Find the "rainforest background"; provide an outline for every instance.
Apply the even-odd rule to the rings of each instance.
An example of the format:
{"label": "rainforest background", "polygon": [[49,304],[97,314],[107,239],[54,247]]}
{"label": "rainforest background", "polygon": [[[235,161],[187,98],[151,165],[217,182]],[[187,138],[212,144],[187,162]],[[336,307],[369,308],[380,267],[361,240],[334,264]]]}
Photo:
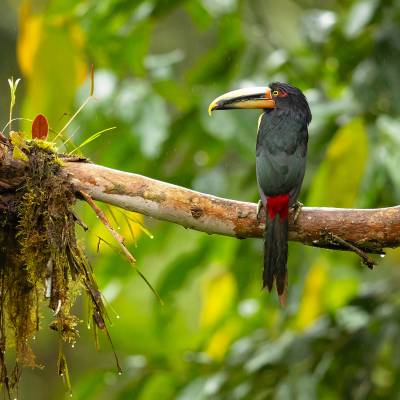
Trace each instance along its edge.
{"label": "rainforest background", "polygon": [[[225,0],[101,0],[5,0],[0,3],[0,115],[1,127],[8,122],[9,102],[7,78],[22,78],[17,91],[16,117],[32,119],[39,113],[45,114],[54,132],[61,130],[90,92],[90,64],[95,66],[95,99],[70,124],[64,140],[71,136],[66,152],[102,129],[116,126],[80,150],[98,164],[136,173],[224,197],[256,202],[258,198],[255,175],[255,142],[258,111],[216,113],[209,119],[207,106],[217,95],[238,87],[285,81],[303,89],[314,113],[310,129],[308,168],[300,198],[306,206],[356,207],[382,207],[400,204],[400,2],[393,0],[321,1]],[[109,330],[125,373],[117,375],[111,347],[103,336],[101,350],[96,353],[91,332],[86,329],[87,307],[84,301],[77,302],[76,311],[82,319],[80,340],[67,351],[74,399],[144,400],[163,399],[195,400],[216,399],[396,399],[400,392],[400,251],[391,249],[372,272],[354,254],[309,248],[297,243],[290,243],[289,270],[290,289],[287,308],[280,308],[276,295],[261,291],[262,242],[207,235],[153,219],[112,210],[114,224],[120,227],[141,269],[165,301],[163,308],[129,264],[104,243],[97,252],[98,236],[113,241],[88,207],[78,204],[78,212],[90,228],[88,233],[78,232],[93,265],[113,323]],[[43,328],[33,344],[38,360],[46,368],[23,371],[19,398],[48,400],[69,397],[56,370],[58,336],[47,328],[48,310],[44,309]],[[14,121],[13,128],[29,131],[28,121]]]}

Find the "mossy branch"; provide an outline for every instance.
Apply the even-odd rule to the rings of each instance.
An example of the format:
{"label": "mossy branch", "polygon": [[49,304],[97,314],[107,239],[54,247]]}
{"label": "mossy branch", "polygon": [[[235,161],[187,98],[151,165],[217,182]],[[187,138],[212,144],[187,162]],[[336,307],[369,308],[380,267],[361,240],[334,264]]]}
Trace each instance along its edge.
{"label": "mossy branch", "polygon": [[[257,204],[226,199],[198,192],[136,174],[110,169],[96,164],[77,162],[67,162],[64,169],[69,173],[76,190],[83,190],[94,199],[119,207],[144,214],[158,219],[176,223],[184,227],[212,234],[226,235],[240,238],[263,237],[264,223],[256,218]],[[384,247],[400,247],[400,206],[376,209],[350,209],[303,207],[295,224],[291,213],[289,239],[312,246],[343,250],[352,250],[352,246],[365,252],[382,253]]]}

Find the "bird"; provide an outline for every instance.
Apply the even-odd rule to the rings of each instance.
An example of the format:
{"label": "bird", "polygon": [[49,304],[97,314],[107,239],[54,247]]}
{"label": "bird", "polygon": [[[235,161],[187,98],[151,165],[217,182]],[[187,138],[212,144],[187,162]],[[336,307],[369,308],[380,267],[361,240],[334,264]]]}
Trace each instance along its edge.
{"label": "bird", "polygon": [[299,211],[302,205],[298,199],[306,168],[306,162],[308,142],[308,127],[312,118],[311,111],[307,99],[301,90],[287,83],[273,82],[267,86],[244,88],[231,91],[218,97],[210,103],[208,111],[210,115],[215,110],[240,109],[261,109],[262,113],[259,118],[258,123],[256,146],[256,175],[260,199],[257,211],[257,218],[261,207],[265,209],[266,225],[264,233],[263,288],[267,288],[270,293],[275,285],[280,303],[284,305],[287,297],[288,279],[287,265],[288,253],[288,213],[291,208]]}

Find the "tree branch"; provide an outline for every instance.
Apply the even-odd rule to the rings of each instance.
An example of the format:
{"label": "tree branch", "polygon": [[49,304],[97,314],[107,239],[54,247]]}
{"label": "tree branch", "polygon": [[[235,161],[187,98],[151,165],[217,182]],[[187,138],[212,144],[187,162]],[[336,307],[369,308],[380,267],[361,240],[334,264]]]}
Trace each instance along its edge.
{"label": "tree branch", "polygon": [[[139,175],[120,171],[93,164],[82,162],[66,162],[65,169],[71,176],[72,182],[77,191],[83,190],[94,199],[129,210],[138,212],[158,219],[176,223],[185,227],[212,234],[220,234],[239,238],[262,237],[265,223],[256,220],[257,204],[226,199],[194,191]],[[381,253],[383,248],[400,246],[400,206],[377,209],[347,209],[303,207],[295,224],[293,220],[293,214],[290,215],[289,238],[308,245],[335,249],[350,250],[352,245],[365,252]]]}
{"label": "tree branch", "polygon": [[[256,204],[226,199],[194,191],[139,175],[111,169],[87,162],[84,158],[64,156],[64,172],[69,175],[77,195],[82,191],[90,195],[94,199],[155,218],[176,223],[184,227],[201,231],[211,234],[219,234],[240,238],[263,237],[264,223],[256,218],[257,208]],[[307,245],[335,249],[356,251],[369,266],[373,260],[367,257],[364,253],[383,253],[383,248],[400,246],[400,206],[377,209],[347,209],[303,207],[295,223],[293,219],[293,213],[290,213],[289,240],[301,242]],[[26,162],[13,159],[11,144],[0,137],[0,210],[9,207],[16,192],[26,179]]]}

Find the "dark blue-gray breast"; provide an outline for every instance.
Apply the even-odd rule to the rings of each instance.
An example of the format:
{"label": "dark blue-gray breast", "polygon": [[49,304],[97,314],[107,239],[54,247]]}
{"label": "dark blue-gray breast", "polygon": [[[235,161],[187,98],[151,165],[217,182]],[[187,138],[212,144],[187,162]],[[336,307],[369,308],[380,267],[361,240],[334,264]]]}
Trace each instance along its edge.
{"label": "dark blue-gray breast", "polygon": [[292,204],[296,201],[303,179],[305,171],[308,136],[307,124],[302,120],[295,118],[289,113],[285,115],[277,112],[264,112],[261,117],[258,130],[256,150],[256,165],[257,179],[262,197],[267,196],[272,196],[280,194],[291,194],[290,203]]}

